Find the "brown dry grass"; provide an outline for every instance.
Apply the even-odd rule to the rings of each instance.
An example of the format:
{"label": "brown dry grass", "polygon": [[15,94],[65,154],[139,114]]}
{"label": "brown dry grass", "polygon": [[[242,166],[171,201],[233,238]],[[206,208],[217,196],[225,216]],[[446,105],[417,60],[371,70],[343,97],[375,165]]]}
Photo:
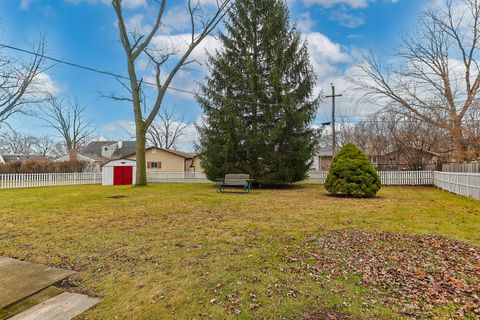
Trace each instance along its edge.
{"label": "brown dry grass", "polygon": [[[314,308],[336,308],[358,317],[400,318],[393,307],[379,303],[365,303],[371,293],[356,276],[330,279],[320,284],[304,273],[290,272],[284,253],[328,230],[350,228],[412,234],[435,234],[476,245],[480,245],[480,203],[431,188],[384,188],[375,199],[348,199],[328,197],[321,186],[309,186],[278,190],[256,190],[251,194],[217,194],[212,186],[163,184],[141,188],[86,186],[0,191],[0,255],[71,268],[79,272],[70,282],[72,289],[103,297],[103,302],[82,317],[89,319],[155,319],[176,318],[180,319],[237,317],[242,319],[257,318],[297,318]],[[108,198],[121,194],[124,198]]]}

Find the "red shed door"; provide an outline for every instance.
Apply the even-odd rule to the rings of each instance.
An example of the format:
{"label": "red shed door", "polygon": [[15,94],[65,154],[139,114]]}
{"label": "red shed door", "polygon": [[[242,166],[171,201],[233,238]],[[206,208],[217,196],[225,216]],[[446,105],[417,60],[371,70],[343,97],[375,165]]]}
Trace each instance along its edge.
{"label": "red shed door", "polygon": [[114,185],[128,185],[132,184],[133,180],[133,167],[131,166],[126,166],[120,167],[122,166],[118,166],[113,168],[114,170]]}
{"label": "red shed door", "polygon": [[124,185],[131,185],[133,181],[133,167],[131,166],[125,166],[127,167],[123,167],[123,179]]}

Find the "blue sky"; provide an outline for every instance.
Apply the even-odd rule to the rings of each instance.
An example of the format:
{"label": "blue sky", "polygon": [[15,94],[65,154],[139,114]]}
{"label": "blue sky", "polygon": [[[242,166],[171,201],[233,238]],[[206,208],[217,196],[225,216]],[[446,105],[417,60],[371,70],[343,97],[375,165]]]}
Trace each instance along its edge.
{"label": "blue sky", "polygon": [[[292,21],[296,22],[309,43],[311,59],[318,76],[318,91],[324,88],[329,89],[329,83],[333,81],[341,93],[347,86],[344,76],[362,50],[372,49],[389,56],[396,45],[402,32],[406,32],[414,25],[419,12],[426,1],[410,0],[288,0]],[[27,44],[45,34],[48,44],[48,55],[98,69],[126,74],[124,54],[118,39],[114,13],[108,0],[0,0],[0,42],[26,48]],[[120,92],[120,85],[112,78],[62,65],[57,65],[48,72],[48,81],[58,95],[77,97],[81,103],[87,106],[89,115],[99,127],[97,135],[106,138],[126,138],[125,130],[129,130],[133,118],[131,106],[127,103],[117,102],[101,97],[101,93]],[[186,0],[168,0],[167,28],[161,31],[163,35],[174,40],[189,30],[183,18]],[[201,111],[191,95],[170,93],[166,100],[166,105],[176,110],[189,124],[198,121]],[[154,13],[149,0],[125,0],[129,8],[127,15],[132,24],[143,26],[150,24]],[[183,72],[175,82],[174,86],[195,90],[196,81],[201,81],[205,70],[204,66],[198,66],[191,72]],[[50,132],[35,118],[17,118],[10,121],[11,125],[22,131],[33,134]],[[191,149],[191,141],[195,139],[195,130],[191,125],[179,147],[186,150]],[[212,36],[194,55],[200,59],[205,56],[205,50],[212,50],[218,44]],[[356,112],[351,104],[339,100],[339,114],[354,117]],[[329,105],[322,104],[316,122],[328,120]]]}

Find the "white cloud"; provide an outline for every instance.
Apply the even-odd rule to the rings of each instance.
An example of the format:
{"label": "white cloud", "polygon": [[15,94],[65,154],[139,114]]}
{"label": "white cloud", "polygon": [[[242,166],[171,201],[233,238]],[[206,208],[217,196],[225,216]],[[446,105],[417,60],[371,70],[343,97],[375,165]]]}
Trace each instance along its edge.
{"label": "white cloud", "polygon": [[345,6],[343,6],[338,10],[334,10],[336,11],[331,12],[330,17],[331,20],[339,22],[340,25],[349,28],[356,28],[364,24],[365,23],[365,19],[363,15],[362,14],[358,15],[354,15],[354,14],[348,12]]}
{"label": "white cloud", "polygon": [[183,6],[177,5],[167,10],[166,14],[164,16],[162,21],[163,25],[162,31],[168,33],[172,33],[172,31],[184,31],[191,27],[191,23],[190,16],[187,9]]}
{"label": "white cloud", "polygon": [[20,3],[20,9],[23,10],[27,10],[29,9],[32,2],[32,0],[21,0]]}
{"label": "white cloud", "polygon": [[[182,55],[186,51],[191,40],[191,35],[187,33],[182,34],[168,35],[159,35],[154,37],[152,41],[153,46],[158,49],[162,49],[168,52],[176,51],[178,55]],[[214,54],[215,50],[219,49],[221,45],[218,39],[210,35],[209,35],[196,47],[189,57],[189,60],[195,60],[197,63],[192,63],[189,67],[199,71],[206,71],[207,54],[205,53]]]}
{"label": "white cloud", "polygon": [[307,11],[299,15],[297,21],[296,20],[296,25],[299,31],[304,32],[311,32],[315,26],[315,22],[311,17],[310,12]]}
{"label": "white cloud", "polygon": [[335,5],[342,4],[347,5],[353,8],[366,8],[371,0],[304,0],[305,5],[309,6],[314,5],[320,5],[326,7],[331,7]]}
{"label": "white cloud", "polygon": [[41,94],[46,94],[54,96],[56,96],[60,93],[60,89],[53,79],[52,80],[51,76],[46,73],[39,73],[36,77],[32,84],[31,92],[41,92]]}
{"label": "white cloud", "polygon": [[[147,7],[147,0],[123,0],[122,4],[125,9],[134,9],[142,7]],[[100,4],[111,5],[111,0],[64,0],[65,2],[77,5],[81,3],[94,4]]]}
{"label": "white cloud", "polygon": [[[366,8],[369,4],[370,3],[377,1],[381,1],[391,3],[396,3],[401,0],[303,0],[303,2],[306,6],[319,5],[325,7],[332,7],[336,5],[344,5],[357,9],[362,8]],[[293,1],[295,0],[291,0],[289,1]]]}
{"label": "white cloud", "polygon": [[351,61],[350,57],[342,48],[340,44],[332,42],[328,37],[318,32],[312,32],[304,34],[304,35],[308,43],[308,48],[311,62],[319,80],[320,81],[330,76],[338,74],[339,71],[336,64],[341,63],[347,63]]}

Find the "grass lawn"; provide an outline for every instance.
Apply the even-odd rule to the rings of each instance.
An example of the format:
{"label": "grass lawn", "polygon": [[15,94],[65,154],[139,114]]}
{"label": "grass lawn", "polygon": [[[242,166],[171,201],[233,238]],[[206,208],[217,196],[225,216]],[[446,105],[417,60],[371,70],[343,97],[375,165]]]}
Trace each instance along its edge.
{"label": "grass lawn", "polygon": [[[103,301],[92,310],[84,314],[82,319],[125,319],[276,318],[303,318],[317,308],[337,309],[347,317],[390,319],[408,317],[397,312],[396,306],[382,302],[382,292],[363,285],[359,275],[332,276],[326,273],[314,278],[300,266],[300,262],[287,257],[303,254],[307,244],[331,230],[354,229],[370,232],[386,232],[421,235],[439,235],[466,243],[474,248],[480,246],[480,202],[457,196],[432,188],[384,187],[375,199],[334,198],[327,195],[322,186],[307,186],[278,190],[254,190],[251,195],[229,193],[218,194],[211,185],[161,184],[141,188],[86,186],[7,190],[0,191],[0,255],[72,269],[78,272],[68,284],[71,290],[102,297]],[[449,317],[450,305],[433,311],[437,318]],[[121,198],[108,198],[116,195],[126,196]]]}

